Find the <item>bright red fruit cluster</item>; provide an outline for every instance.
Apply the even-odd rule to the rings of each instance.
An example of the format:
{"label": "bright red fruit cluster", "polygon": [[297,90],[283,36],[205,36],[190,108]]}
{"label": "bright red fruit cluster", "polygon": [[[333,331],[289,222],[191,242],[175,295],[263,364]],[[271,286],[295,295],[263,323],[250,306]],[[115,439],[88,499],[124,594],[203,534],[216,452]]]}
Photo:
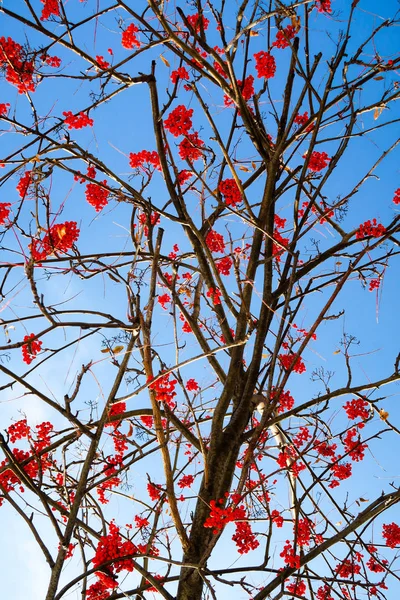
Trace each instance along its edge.
{"label": "bright red fruit cluster", "polygon": [[393,203],[398,204],[400,204],[400,188],[399,188],[395,190],[393,199]]}
{"label": "bright red fruit cluster", "polygon": [[80,231],[77,227],[77,223],[71,221],[64,223],[53,225],[42,240],[33,239],[30,248],[33,260],[43,260],[48,256],[54,253],[65,253],[69,251],[77,240],[79,236]]}
{"label": "bright red fruit cluster", "polygon": [[132,168],[141,168],[145,171],[144,162],[150,165],[157,170],[161,170],[159,155],[156,151],[151,151],[143,150],[137,153],[129,153],[129,163]]}
{"label": "bright red fruit cluster", "polygon": [[193,132],[195,133],[189,134],[180,142],[178,151],[181,158],[190,162],[194,162],[202,157],[202,151],[201,149],[204,145],[204,141],[200,139],[197,132]]}
{"label": "bright red fruit cluster", "polygon": [[209,288],[209,290],[207,292],[207,297],[211,298],[214,305],[220,305],[221,303],[220,296],[221,298],[221,291],[217,288]]}
{"label": "bright red fruit cluster", "polygon": [[[308,169],[314,172],[318,172],[322,170],[327,166],[329,161],[332,160],[328,156],[326,152],[319,152],[315,151],[311,153],[308,164]],[[303,155],[303,158],[307,159],[307,155]]]}
{"label": "bright red fruit cluster", "polygon": [[196,380],[194,379],[189,379],[186,384],[186,387],[187,391],[195,391],[199,390],[199,386]]}
{"label": "bright red fruit cluster", "polygon": [[160,377],[154,382],[149,384],[149,388],[155,391],[156,400],[160,402],[165,402],[171,409],[175,407],[174,397],[177,395],[175,391],[175,387],[177,383],[175,379],[170,380],[171,374],[167,374]]}
{"label": "bright red fruit cluster", "polygon": [[235,179],[226,179],[220,182],[218,188],[222,195],[224,196],[225,202],[228,206],[234,206],[234,207],[238,204],[242,202],[242,195],[237,183],[236,183]]}
{"label": "bright red fruit cluster", "polygon": [[369,403],[361,398],[357,398],[347,402],[343,407],[345,410],[349,419],[355,419],[359,417],[364,420],[368,419],[370,413],[369,410]]}
{"label": "bright red fruit cluster", "polygon": [[214,230],[213,229],[206,235],[205,241],[210,251],[215,252],[224,252],[225,248],[225,242],[223,236]]}
{"label": "bright red fruit cluster", "polygon": [[303,598],[306,592],[306,585],[304,581],[300,580],[296,580],[296,581],[287,585],[286,588],[288,592],[295,595]]}
{"label": "bright red fruit cluster", "polygon": [[81,129],[88,126],[93,126],[94,122],[93,119],[89,118],[88,115],[81,111],[78,115],[74,115],[71,111],[64,111],[63,114],[65,118],[64,121],[67,126],[69,130],[76,129]]}
{"label": "bright red fruit cluster", "polygon": [[331,2],[331,0],[316,0],[316,5],[318,12],[323,13],[328,13],[328,14],[332,13]]}
{"label": "bright red fruit cluster", "polygon": [[27,423],[27,419],[24,419],[12,424],[8,427],[7,432],[9,436],[9,442],[14,443],[18,440],[23,439],[28,437],[30,433],[30,428]]}
{"label": "bright red fruit cluster", "polygon": [[220,259],[215,262],[216,267],[219,273],[223,275],[228,276],[230,275],[230,271],[232,267],[233,263],[232,259],[228,256],[225,257]]}
{"label": "bright red fruit cluster", "polygon": [[280,354],[278,357],[282,365],[285,370],[294,370],[292,371],[300,374],[306,371],[306,368],[303,361],[301,357],[296,357],[296,355],[292,353],[286,354]]}
{"label": "bright red fruit cluster", "polygon": [[274,47],[281,49],[287,48],[290,44],[290,40],[294,38],[297,32],[296,28],[292,25],[288,25],[287,27],[277,32],[276,39],[272,45]]}
{"label": "bright red fruit cluster", "polygon": [[189,74],[186,69],[185,67],[179,67],[179,68],[173,71],[172,72],[170,78],[173,84],[178,83],[176,82],[180,79],[186,80],[189,80]]}
{"label": "bright red fruit cluster", "polygon": [[393,522],[391,524],[387,524],[383,525],[383,530],[382,534],[386,541],[386,545],[390,548],[394,548],[400,545],[400,527]]}
{"label": "bright red fruit cluster", "polygon": [[20,179],[18,184],[16,188],[18,192],[20,197],[23,198],[25,197],[28,191],[28,189],[32,181],[32,179],[31,175],[32,171],[28,170],[24,174]]}
{"label": "bright red fruit cluster", "polygon": [[19,93],[35,92],[35,85],[33,80],[34,64],[33,60],[28,60],[22,46],[16,42],[10,37],[6,38],[2,36],[0,39],[0,68],[4,68],[6,80],[17,87]]}
{"label": "bright red fruit cluster", "polygon": [[121,42],[123,47],[126,49],[132,49],[135,47],[140,48],[140,43],[137,38],[136,33],[140,30],[132,22],[122,34],[122,38]]}
{"label": "bright red fruit cluster", "polygon": [[191,118],[193,114],[193,109],[187,110],[184,105],[179,105],[172,111],[168,117],[164,122],[165,128],[175,137],[188,134],[188,133],[192,126],[192,122]]}
{"label": "bright red fruit cluster", "polygon": [[47,20],[50,16],[54,15],[55,16],[59,16],[60,14],[60,9],[59,5],[58,0],[41,0],[41,1],[44,5],[43,10],[42,8],[41,20]]}
{"label": "bright red fruit cluster", "polygon": [[42,345],[42,341],[38,340],[34,340],[36,334],[32,334],[24,336],[24,344],[22,347],[22,356],[25,363],[29,365],[34,359],[40,351]]}
{"label": "bright red fruit cluster", "polygon": [[90,182],[86,186],[85,193],[86,199],[89,204],[95,208],[96,212],[100,212],[108,203],[108,198],[110,193],[106,188],[102,187],[107,185],[107,181],[104,180],[100,182],[102,185],[100,185]]}
{"label": "bright red fruit cluster", "polygon": [[235,523],[236,531],[232,538],[237,546],[239,554],[247,554],[250,550],[254,550],[260,545],[253,532],[250,525],[246,519],[242,521],[238,521]]}
{"label": "bright red fruit cluster", "polygon": [[10,107],[10,104],[8,103],[0,103],[0,117],[3,116],[7,115],[8,111]]}
{"label": "bright red fruit cluster", "polygon": [[276,70],[276,65],[274,57],[268,52],[261,51],[253,55],[256,61],[256,68],[259,79],[263,77],[268,79],[274,77]]}
{"label": "bright red fruit cluster", "polygon": [[386,233],[386,228],[382,224],[378,224],[376,219],[374,217],[373,221],[369,220],[360,225],[356,233],[356,239],[362,239],[366,237],[373,237],[377,238],[380,237]]}
{"label": "bright red fruit cluster", "polygon": [[286,565],[292,568],[299,569],[300,567],[300,556],[295,554],[295,552],[289,540],[286,540],[286,543],[280,555],[283,559]]}
{"label": "bright red fruit cluster", "polygon": [[186,488],[187,487],[191,487],[194,481],[194,476],[192,475],[183,475],[178,482],[178,486],[182,489]]}
{"label": "bright red fruit cluster", "polygon": [[3,225],[8,218],[9,216],[11,203],[0,203],[0,225]]}
{"label": "bright red fruit cluster", "polygon": [[196,33],[198,33],[201,31],[201,27],[203,28],[203,32],[207,30],[209,24],[209,20],[202,15],[197,14],[189,15],[187,16],[187,20]]}

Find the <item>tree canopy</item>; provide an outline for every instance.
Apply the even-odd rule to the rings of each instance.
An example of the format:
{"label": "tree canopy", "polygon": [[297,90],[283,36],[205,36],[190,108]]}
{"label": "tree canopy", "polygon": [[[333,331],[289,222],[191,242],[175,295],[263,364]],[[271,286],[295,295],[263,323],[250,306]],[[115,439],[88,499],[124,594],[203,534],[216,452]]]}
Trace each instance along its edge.
{"label": "tree canopy", "polygon": [[396,338],[400,224],[399,142],[400,56],[398,49],[399,14],[396,0],[379,5],[369,0],[261,0],[186,2],[179,0],[4,0],[0,8],[0,128],[1,132],[0,209],[1,378],[2,416],[0,479],[0,516],[8,520],[10,561],[22,539],[12,535],[13,523],[22,523],[47,569],[45,588],[33,590],[32,598],[97,600],[162,597],[168,600],[305,598],[311,600],[388,598],[399,590],[398,559],[400,532],[397,452],[400,414],[397,405],[400,355]]}

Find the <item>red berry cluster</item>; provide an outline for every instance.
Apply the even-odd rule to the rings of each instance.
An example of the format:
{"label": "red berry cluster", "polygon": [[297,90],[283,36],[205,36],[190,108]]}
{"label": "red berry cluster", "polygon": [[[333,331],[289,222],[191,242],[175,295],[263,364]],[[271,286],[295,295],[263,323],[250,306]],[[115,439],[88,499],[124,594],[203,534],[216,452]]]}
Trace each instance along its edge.
{"label": "red berry cluster", "polygon": [[134,516],[135,525],[137,528],[141,528],[149,526],[149,522],[147,518],[143,518],[137,515]]}
{"label": "red berry cluster", "polygon": [[201,31],[201,27],[203,28],[203,32],[207,30],[209,24],[209,20],[202,15],[197,14],[189,15],[187,16],[187,20],[196,33],[198,33]]}
{"label": "red berry cluster", "polygon": [[149,388],[155,391],[156,400],[160,402],[164,402],[171,408],[175,407],[174,397],[176,396],[175,387],[177,383],[175,379],[170,380],[171,373],[159,377],[154,383],[149,383]]}
{"label": "red berry cluster", "polygon": [[353,429],[348,430],[344,439],[343,440],[343,444],[351,459],[356,462],[363,460],[365,451],[367,447],[367,444],[361,443],[359,434],[356,428],[351,428]]}
{"label": "red berry cluster", "polygon": [[233,263],[232,259],[228,256],[225,257],[220,259],[215,262],[215,265],[219,273],[223,275],[228,276],[230,275],[230,271],[232,267]]}
{"label": "red berry cluster", "polygon": [[34,448],[36,452],[40,451],[50,445],[51,441],[50,434],[54,431],[54,427],[52,423],[47,421],[41,423],[36,426],[36,433],[37,439],[34,444]]}
{"label": "red berry cluster", "polygon": [[6,80],[17,87],[19,93],[35,92],[35,85],[33,80],[34,64],[33,60],[28,61],[22,46],[14,41],[11,37],[6,38],[2,36],[0,39],[0,68],[4,68]]}
{"label": "red berry cluster", "polygon": [[185,67],[179,67],[179,68],[173,71],[172,72],[170,78],[173,84],[176,84],[179,79],[188,80],[189,80],[189,74],[186,69]]}
{"label": "red berry cluster", "polygon": [[199,390],[199,386],[196,380],[194,379],[189,379],[186,384],[186,389],[189,391],[195,391]]}
{"label": "red berry cluster", "polygon": [[220,305],[221,303],[220,297],[222,296],[221,291],[217,288],[209,288],[209,290],[207,292],[207,297],[211,298],[214,305]]}
{"label": "red berry cluster", "polygon": [[9,426],[7,430],[9,437],[10,443],[14,443],[18,440],[23,439],[29,437],[30,433],[30,428],[27,423],[27,419],[23,419]]}
{"label": "red berry cluster", "polygon": [[[122,414],[126,411],[126,403],[124,402],[120,402],[113,404],[110,406],[108,414],[108,418],[110,419],[114,416]],[[118,427],[120,423],[120,421],[116,420],[115,421],[109,422],[105,425],[108,426]]]}
{"label": "red berry cluster", "polygon": [[192,122],[191,118],[193,114],[193,109],[187,110],[184,105],[179,105],[172,111],[168,117],[164,122],[165,128],[175,137],[188,134],[188,133],[192,126]]}
{"label": "red berry cluster", "polygon": [[100,212],[108,203],[108,199],[110,192],[102,186],[106,186],[108,181],[104,180],[100,182],[101,185],[96,184],[91,182],[86,185],[85,193],[86,199],[89,204],[95,208],[96,212]]}
{"label": "red berry cluster", "polygon": [[104,57],[100,55],[96,55],[96,61],[101,70],[105,70],[109,68],[110,67],[110,63],[104,59]]}
{"label": "red berry cluster", "polygon": [[10,104],[8,103],[0,103],[0,117],[3,116],[7,115],[7,113],[10,107]]}
{"label": "red berry cluster", "polygon": [[169,304],[171,301],[171,297],[166,293],[162,295],[159,295],[158,298],[158,302],[165,311],[167,309],[166,304]]}
{"label": "red berry cluster", "polygon": [[156,501],[160,498],[161,494],[161,492],[159,488],[155,485],[151,483],[148,483],[147,485],[147,489],[149,496],[152,499],[150,500]]}
{"label": "red berry cluster", "polygon": [[320,586],[317,590],[316,595],[316,599],[319,600],[334,600],[330,593],[331,592],[331,588],[326,584],[324,586]]}
{"label": "red berry cluster", "polygon": [[41,1],[44,5],[41,16],[40,20],[45,20],[49,19],[49,17],[53,15],[56,16],[60,16],[60,9],[59,5],[58,0],[41,0]]}
{"label": "red berry cluster", "polygon": [[34,359],[40,351],[42,345],[42,341],[38,340],[34,340],[36,334],[32,334],[24,336],[24,344],[22,347],[22,356],[25,363],[29,365]]}
{"label": "red berry cluster", "polygon": [[331,4],[331,0],[316,0],[316,6],[319,13],[326,13],[331,14],[332,12]]}
{"label": "red berry cluster", "polygon": [[62,62],[60,58],[56,56],[50,56],[46,54],[44,54],[40,57],[42,61],[43,61],[49,66],[53,68],[57,68],[60,67]]}
{"label": "red berry cluster", "polygon": [[140,417],[140,419],[145,426],[149,428],[152,428],[154,423],[153,417],[144,415]]}
{"label": "red berry cluster", "polygon": [[364,420],[368,419],[370,413],[369,408],[369,403],[365,400],[361,398],[357,398],[347,402],[343,407],[347,414],[348,418],[353,420],[359,417]]}
{"label": "red berry cluster", "polygon": [[224,197],[226,205],[230,206],[234,206],[234,207],[242,202],[242,195],[237,183],[236,183],[235,179],[225,179],[219,183],[218,189]]}
{"label": "red berry cluster", "polygon": [[33,260],[43,260],[48,256],[56,252],[59,253],[66,253],[71,249],[74,243],[78,239],[80,230],[77,227],[77,223],[72,221],[59,224],[53,225],[43,239],[41,240],[34,239],[29,246]]}
{"label": "red berry cluster", "polygon": [[261,51],[253,55],[256,61],[256,68],[259,79],[263,77],[267,79],[274,77],[276,70],[276,65],[274,57],[268,52]]}
{"label": "red berry cluster", "polygon": [[369,283],[369,291],[371,292],[375,290],[375,289],[379,289],[381,281],[379,278],[374,278],[376,279],[371,279]]}
{"label": "red berry cluster", "polygon": [[178,173],[178,181],[181,186],[183,185],[190,179],[194,176],[194,173],[188,170],[183,170]]}
{"label": "red berry cluster", "polygon": [[237,546],[239,554],[247,554],[250,550],[254,550],[260,545],[252,531],[251,527],[247,520],[242,521],[235,522],[236,531],[232,538]]}
{"label": "red berry cluster", "polygon": [[383,529],[382,536],[385,538],[386,544],[389,548],[394,548],[400,545],[400,527],[393,522],[391,524],[387,524],[383,525]]}
{"label": "red berry cluster", "polygon": [[207,235],[205,239],[206,244],[210,250],[210,251],[215,252],[224,252],[225,248],[225,242],[223,236],[214,230],[212,229]]}
{"label": "red berry cluster", "polygon": [[148,167],[144,167],[144,163],[151,165],[154,169],[161,170],[161,166],[159,156],[156,151],[151,151],[143,150],[137,153],[129,153],[129,163],[132,168],[140,168],[146,172],[149,173]]}
{"label": "red berry cluster", "polygon": [[[322,170],[327,166],[329,161],[332,160],[328,156],[326,152],[319,152],[315,151],[311,153],[309,158],[308,167],[309,171],[318,172]],[[307,159],[306,153],[303,158]]]}
{"label": "red berry cluster", "polygon": [[356,233],[356,239],[363,239],[366,237],[373,237],[377,238],[380,237],[386,233],[386,228],[382,224],[378,224],[376,219],[374,217],[373,221],[369,220],[360,225]]}
{"label": "red berry cluster", "polygon": [[140,48],[140,43],[137,38],[136,34],[139,30],[135,24],[131,23],[127,28],[122,34],[122,38],[121,42],[123,47],[126,49],[132,49],[135,47]]}
{"label": "red berry cluster", "polygon": [[290,40],[294,38],[298,30],[292,25],[288,25],[286,28],[282,29],[277,32],[276,38],[272,45],[274,47],[281,49],[287,48],[290,44]]}
{"label": "red berry cluster", "polygon": [[3,225],[8,218],[9,216],[11,203],[0,203],[0,225]]}
{"label": "red berry cluster", "polygon": [[74,115],[71,111],[64,111],[63,114],[65,118],[64,121],[67,126],[69,130],[76,129],[81,129],[88,126],[93,126],[94,122],[88,115],[81,111],[78,115]]}
{"label": "red berry cluster", "polygon": [[278,357],[282,365],[285,370],[291,370],[296,373],[300,374],[306,371],[306,368],[303,361],[301,357],[296,357],[296,355],[292,353],[286,354],[280,354]]}
{"label": "red berry cluster", "polygon": [[288,592],[295,595],[299,597],[304,597],[306,592],[306,584],[304,581],[300,580],[296,580],[295,582],[287,584],[286,588]]}
{"label": "red berry cluster", "polygon": [[178,486],[182,489],[186,488],[187,487],[191,487],[194,481],[194,476],[192,475],[183,475],[178,482]]}
{"label": "red berry cluster", "polygon": [[345,559],[344,561],[336,566],[335,570],[338,576],[346,579],[354,576],[355,575],[359,574],[361,570],[361,566],[353,561],[349,559]]}
{"label": "red berry cluster", "polygon": [[[295,401],[293,397],[291,395],[289,391],[282,391],[280,395],[279,394],[277,412],[279,413],[283,413],[288,410],[290,410],[293,408]],[[275,390],[271,390],[271,400],[275,400]]]}
{"label": "red berry cluster", "polygon": [[24,174],[20,179],[18,184],[16,188],[18,192],[20,197],[23,198],[26,196],[29,187],[32,182],[32,178],[31,175],[32,171],[28,170]]}
{"label": "red berry cluster", "polygon": [[309,546],[311,540],[311,536],[313,528],[312,522],[308,519],[299,519],[297,523],[294,527],[294,531],[296,535],[296,541],[298,546]]}
{"label": "red berry cluster", "polygon": [[299,569],[300,567],[300,556],[295,554],[295,552],[289,540],[286,540],[286,543],[280,555],[283,559],[286,565],[292,568]]}
{"label": "red berry cluster", "polygon": [[[393,203],[398,204],[400,204],[400,188],[399,188],[395,190],[393,199]],[[0,113],[1,115],[1,110]],[[0,106],[2,106],[1,104]]]}
{"label": "red berry cluster", "polygon": [[178,151],[181,158],[190,162],[194,162],[202,157],[202,151],[201,149],[204,145],[204,141],[198,137],[198,132],[193,132],[195,133],[189,134],[180,142]]}

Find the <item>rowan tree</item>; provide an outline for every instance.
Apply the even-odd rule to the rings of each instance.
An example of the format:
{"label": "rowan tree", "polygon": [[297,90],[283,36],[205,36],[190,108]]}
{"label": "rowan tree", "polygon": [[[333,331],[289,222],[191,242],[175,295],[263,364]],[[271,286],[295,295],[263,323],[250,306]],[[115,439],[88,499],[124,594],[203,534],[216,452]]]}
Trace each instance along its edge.
{"label": "rowan tree", "polygon": [[[398,279],[400,179],[398,167],[400,76],[397,2],[389,0],[382,6],[367,0],[259,0],[192,2],[160,0],[5,0],[0,8],[1,232],[0,288],[3,335],[0,359],[2,406],[0,512],[9,524],[23,522],[48,570],[47,589],[32,590],[36,598],[96,600],[161,597],[170,600],[307,598],[311,600],[391,598],[398,587],[398,551],[400,544],[399,491],[396,473],[399,361],[392,333],[398,330],[396,283]],[[7,554],[16,550],[21,539],[9,535]]]}

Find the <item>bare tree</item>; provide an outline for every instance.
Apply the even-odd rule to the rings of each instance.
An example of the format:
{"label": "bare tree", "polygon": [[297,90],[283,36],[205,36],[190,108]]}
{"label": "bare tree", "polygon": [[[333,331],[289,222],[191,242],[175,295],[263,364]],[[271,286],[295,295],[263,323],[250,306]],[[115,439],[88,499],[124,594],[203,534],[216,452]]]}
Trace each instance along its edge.
{"label": "bare tree", "polygon": [[[400,528],[393,509],[400,499],[399,487],[387,478],[376,487],[372,480],[376,449],[397,445],[396,411],[389,406],[399,378],[399,356],[383,354],[368,374],[359,368],[360,356],[375,350],[368,339],[389,265],[398,266],[400,189],[378,178],[398,149],[400,58],[396,50],[399,22],[394,0],[370,13],[367,0],[344,2],[326,0],[214,2],[122,1],[5,0],[0,8],[3,35],[0,39],[2,160],[0,217],[2,252],[0,285],[4,339],[1,348],[2,393],[15,404],[15,421],[3,424],[0,501],[24,521],[50,568],[46,600],[78,597],[96,600],[151,597],[152,589],[165,599],[305,597],[315,600],[385,597],[386,589],[398,585],[394,550],[400,546]],[[36,397],[49,419],[39,423],[18,412],[19,401]],[[356,475],[363,472],[371,497],[360,497]],[[73,578],[62,571],[71,555],[76,565]],[[52,389],[50,373],[56,373],[58,389]],[[371,197],[380,196],[379,208],[372,206]],[[359,343],[354,329],[366,334]]]}

